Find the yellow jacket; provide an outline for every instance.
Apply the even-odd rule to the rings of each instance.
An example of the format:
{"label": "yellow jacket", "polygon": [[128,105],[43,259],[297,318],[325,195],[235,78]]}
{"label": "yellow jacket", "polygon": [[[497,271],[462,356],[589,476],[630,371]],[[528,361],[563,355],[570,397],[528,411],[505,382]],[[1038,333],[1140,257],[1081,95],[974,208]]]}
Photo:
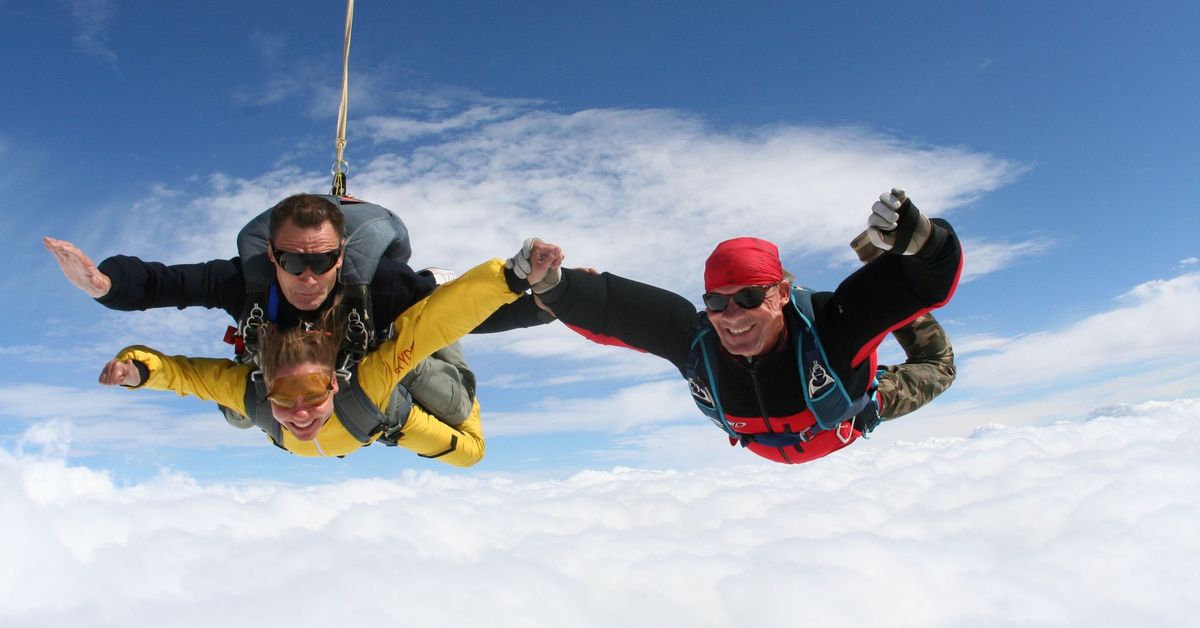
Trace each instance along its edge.
{"label": "yellow jacket", "polygon": [[[420,361],[471,331],[503,304],[514,301],[518,295],[510,291],[505,279],[503,261],[491,260],[468,271],[457,279],[441,286],[425,299],[413,305],[395,319],[396,337],[369,353],[358,366],[358,384],[377,407],[385,409],[398,382]],[[141,387],[159,390],[169,390],[218,403],[246,415],[245,398],[251,367],[227,359],[169,356],[144,346],[131,346],[118,353],[118,360],[134,359],[146,365],[150,375]],[[457,428],[444,424],[415,403],[396,444],[425,456],[457,466],[471,466],[482,458],[485,450],[477,401],[467,421]],[[283,429],[284,449],[303,456],[342,456],[365,446],[350,434],[335,413],[312,441],[299,441]]]}

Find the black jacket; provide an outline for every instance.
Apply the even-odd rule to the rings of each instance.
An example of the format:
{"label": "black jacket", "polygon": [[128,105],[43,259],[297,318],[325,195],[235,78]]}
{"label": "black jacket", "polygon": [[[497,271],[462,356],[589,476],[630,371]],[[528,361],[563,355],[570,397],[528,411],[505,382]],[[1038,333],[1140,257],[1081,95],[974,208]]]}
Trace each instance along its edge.
{"label": "black jacket", "polygon": [[[214,260],[204,263],[168,265],[157,262],[147,262],[132,256],[117,255],[100,262],[99,269],[112,280],[112,286],[108,293],[95,300],[110,309],[128,311],[167,307],[183,308],[197,306],[224,310],[236,320],[241,314],[246,295],[240,259]],[[407,264],[388,259],[382,259],[371,283],[372,305],[376,321],[392,321],[402,312],[431,292],[437,284],[430,275],[413,271]],[[503,307],[472,333],[488,333],[542,324],[551,319],[541,315],[530,297],[526,296],[516,302]],[[300,312],[285,300],[281,300],[276,321],[283,328],[294,326],[301,320],[312,320],[317,312]]]}

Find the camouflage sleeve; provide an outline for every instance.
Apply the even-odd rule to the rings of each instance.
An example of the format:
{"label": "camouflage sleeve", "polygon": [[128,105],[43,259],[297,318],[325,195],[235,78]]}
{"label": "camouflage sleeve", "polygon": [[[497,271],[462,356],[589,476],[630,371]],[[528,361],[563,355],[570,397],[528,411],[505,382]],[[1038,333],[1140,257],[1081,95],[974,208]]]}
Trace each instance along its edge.
{"label": "camouflage sleeve", "polygon": [[880,376],[878,389],[879,409],[880,416],[886,420],[894,419],[909,413],[923,406],[948,388],[955,378],[956,370],[952,346],[944,330],[931,314],[926,314],[892,333],[908,356],[904,364],[883,366],[886,372]]}

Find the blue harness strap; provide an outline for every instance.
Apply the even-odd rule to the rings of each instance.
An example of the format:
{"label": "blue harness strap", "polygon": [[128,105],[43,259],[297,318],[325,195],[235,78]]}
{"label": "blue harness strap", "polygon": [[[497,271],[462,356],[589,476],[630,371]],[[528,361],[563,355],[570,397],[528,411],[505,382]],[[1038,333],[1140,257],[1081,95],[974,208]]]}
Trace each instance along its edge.
{"label": "blue harness strap", "polygon": [[789,321],[789,331],[797,343],[797,364],[804,401],[816,420],[813,425],[799,433],[742,434],[732,428],[720,402],[713,360],[719,350],[711,325],[703,315],[700,327],[693,340],[683,374],[687,380],[696,405],[714,424],[743,445],[753,442],[772,447],[789,447],[807,441],[822,431],[837,430],[843,440],[850,439],[850,430],[844,438],[840,431],[851,421],[850,427],[859,429],[865,435],[881,422],[874,396],[876,381],[872,383],[865,395],[852,399],[832,366],[817,334],[812,303],[812,290],[793,285],[791,302],[798,317],[796,322]]}
{"label": "blue harness strap", "polygon": [[710,384],[716,381],[709,352],[713,350],[712,326],[705,319],[692,342],[688,358],[685,363],[684,376],[688,383],[694,401],[703,414],[735,440],[739,439],[743,436],[735,431],[729,423],[721,405],[716,386]]}
{"label": "blue harness strap", "polygon": [[857,403],[852,401],[843,384],[835,374],[816,332],[815,317],[812,305],[812,290],[794,285],[791,294],[791,302],[803,325],[799,330],[800,344],[797,354],[800,372],[803,376],[802,389],[806,404],[812,411],[817,423],[822,430],[834,429],[847,419],[852,417],[866,404],[860,399]]}
{"label": "blue harness strap", "polygon": [[278,284],[272,281],[268,293],[268,299],[266,315],[266,320],[273,323],[277,321],[278,317],[279,301],[280,297]]}

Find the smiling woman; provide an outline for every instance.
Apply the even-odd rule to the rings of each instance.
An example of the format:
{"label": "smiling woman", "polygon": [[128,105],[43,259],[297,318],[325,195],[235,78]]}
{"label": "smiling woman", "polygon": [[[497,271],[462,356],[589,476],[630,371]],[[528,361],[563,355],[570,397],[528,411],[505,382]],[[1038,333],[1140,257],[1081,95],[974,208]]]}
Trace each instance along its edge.
{"label": "smiling woman", "polygon": [[[317,329],[294,328],[284,331],[272,328],[263,336],[260,358],[267,393],[264,398],[269,402],[272,416],[288,434],[300,441],[313,441],[334,412],[333,396],[340,390],[334,370],[341,334],[341,327],[334,318],[338,309],[329,309],[325,324]],[[404,417],[395,417],[398,423]]]}

